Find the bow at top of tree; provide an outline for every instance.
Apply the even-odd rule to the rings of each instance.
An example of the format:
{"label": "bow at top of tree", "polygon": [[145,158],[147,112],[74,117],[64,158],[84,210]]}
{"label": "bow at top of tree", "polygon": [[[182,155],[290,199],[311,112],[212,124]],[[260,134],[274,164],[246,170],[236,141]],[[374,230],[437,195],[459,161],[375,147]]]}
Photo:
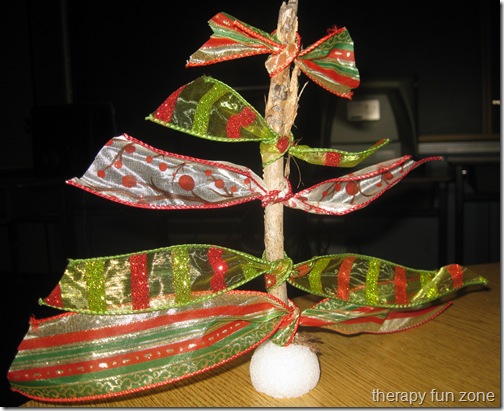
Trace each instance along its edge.
{"label": "bow at top of tree", "polygon": [[334,94],[346,98],[351,98],[353,89],[357,88],[360,82],[359,73],[355,63],[353,42],[346,28],[329,29],[328,34],[307,48],[301,49],[301,37],[296,33],[294,43],[284,43],[280,41],[275,32],[269,34],[259,29],[249,25],[225,13],[221,12],[215,15],[209,22],[213,34],[208,41],[193,54],[187,63],[186,67],[202,66],[244,57],[263,54],[269,54],[265,64],[270,77],[275,75],[293,63],[308,77],[320,86]]}

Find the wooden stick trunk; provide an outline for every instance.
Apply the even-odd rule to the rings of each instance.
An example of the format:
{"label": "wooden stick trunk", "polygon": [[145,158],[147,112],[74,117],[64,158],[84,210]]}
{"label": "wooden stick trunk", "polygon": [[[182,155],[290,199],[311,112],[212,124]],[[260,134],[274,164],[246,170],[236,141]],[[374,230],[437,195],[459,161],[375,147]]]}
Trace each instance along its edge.
{"label": "wooden stick trunk", "polygon": [[[289,135],[297,112],[298,90],[298,80],[299,70],[295,66],[291,73],[289,66],[271,78],[265,113],[265,118],[269,125],[281,136]],[[265,207],[264,220],[264,228],[265,256],[267,260],[272,261],[284,258],[284,236],[283,205],[279,203],[270,203]],[[297,0],[289,0],[288,4],[283,3],[280,9],[276,34],[281,42],[287,44],[296,42],[296,35],[298,26],[297,17]],[[282,190],[285,185],[285,173],[284,158],[282,157],[263,169],[264,179],[269,191]],[[286,303],[288,302],[286,282],[269,292]]]}

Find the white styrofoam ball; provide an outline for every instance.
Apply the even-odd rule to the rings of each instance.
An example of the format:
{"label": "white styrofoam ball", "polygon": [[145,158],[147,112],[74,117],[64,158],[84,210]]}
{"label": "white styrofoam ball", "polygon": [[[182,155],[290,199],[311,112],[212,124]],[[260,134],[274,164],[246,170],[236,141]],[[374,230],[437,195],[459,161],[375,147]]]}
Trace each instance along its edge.
{"label": "white styrofoam ball", "polygon": [[250,364],[250,374],[252,383],[257,392],[261,392],[275,398],[292,398],[301,396],[309,392],[317,385],[320,375],[320,368],[317,355],[305,345],[293,344],[284,347],[278,346],[269,340],[257,348],[252,356]]}

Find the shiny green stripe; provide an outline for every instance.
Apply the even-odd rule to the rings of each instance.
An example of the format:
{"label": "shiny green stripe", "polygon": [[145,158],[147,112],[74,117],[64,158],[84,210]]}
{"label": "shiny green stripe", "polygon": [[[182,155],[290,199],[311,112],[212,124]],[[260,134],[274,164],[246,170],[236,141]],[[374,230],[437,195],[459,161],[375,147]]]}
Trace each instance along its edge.
{"label": "shiny green stripe", "polygon": [[425,300],[431,300],[437,298],[439,295],[437,287],[434,281],[432,281],[434,276],[434,272],[424,271],[420,271],[420,283],[422,291],[422,295],[427,299]]}
{"label": "shiny green stripe", "polygon": [[335,60],[331,60],[325,59],[327,60],[317,60],[317,65],[325,69],[332,70],[342,75],[349,77],[359,77],[359,72],[357,68],[353,66],[349,65],[345,65]]}
{"label": "shiny green stripe", "polygon": [[[262,41],[258,39],[252,39],[233,30],[229,30],[224,28],[224,29],[215,30],[216,34],[217,34],[228,40],[238,43],[236,48],[238,48],[242,53],[244,48],[251,52],[257,51],[257,44],[271,49],[273,48]],[[235,48],[234,46],[226,45],[226,48]],[[205,48],[204,50],[199,49],[198,51],[205,52]],[[210,50],[215,49],[211,48]]]}
{"label": "shiny green stripe", "polygon": [[[342,42],[338,40],[337,42],[328,43],[324,43],[321,45],[302,56],[301,55],[301,59],[322,61],[322,60],[326,61],[330,59],[335,61],[336,59],[332,57],[330,58],[327,56],[334,50],[343,50],[347,51],[354,52],[354,48],[352,44],[347,44]],[[346,60],[344,61],[350,63],[350,60]]]}
{"label": "shiny green stripe", "polygon": [[91,311],[98,312],[105,312],[107,303],[106,300],[105,289],[105,280],[104,275],[105,271],[104,260],[95,259],[86,261],[85,278],[86,276],[86,287],[88,306]]}
{"label": "shiny green stripe", "polygon": [[313,267],[309,272],[308,277],[310,289],[313,293],[317,294],[321,294],[323,291],[321,275],[329,263],[330,259],[323,258],[315,261]]}
{"label": "shiny green stripe", "polygon": [[228,93],[228,89],[224,87],[221,87],[219,83],[214,83],[214,85],[199,101],[195,111],[193,123],[192,128],[192,132],[199,134],[207,134],[210,116],[213,105],[223,96]]}
{"label": "shiny green stripe", "polygon": [[185,304],[191,301],[191,280],[190,271],[191,267],[190,258],[186,247],[173,247],[171,254],[171,261],[173,272],[173,279],[172,279],[175,298],[175,304]]}
{"label": "shiny green stripe", "polygon": [[371,305],[377,304],[379,302],[378,291],[378,280],[380,272],[380,261],[376,259],[370,259],[369,262],[368,270],[366,278],[366,302]]}

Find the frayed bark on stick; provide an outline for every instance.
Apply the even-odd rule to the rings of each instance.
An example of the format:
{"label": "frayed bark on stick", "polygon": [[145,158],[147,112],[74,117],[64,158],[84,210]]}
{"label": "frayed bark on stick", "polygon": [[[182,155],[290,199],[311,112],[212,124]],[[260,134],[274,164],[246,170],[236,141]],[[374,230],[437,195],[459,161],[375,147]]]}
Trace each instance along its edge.
{"label": "frayed bark on stick", "polygon": [[[265,118],[269,125],[281,136],[289,135],[297,112],[298,92],[298,80],[299,70],[295,66],[291,73],[289,66],[271,78],[269,92],[266,107]],[[272,261],[284,258],[283,204],[277,203],[271,203],[266,206],[264,216],[264,228],[265,256],[267,260]],[[295,43],[298,25],[297,18],[297,0],[289,0],[288,4],[283,3],[280,9],[277,30],[278,39],[286,44]],[[263,169],[264,179],[269,191],[282,190],[285,184],[284,173],[285,173],[284,158],[282,157]],[[287,287],[285,282],[269,292],[287,303]]]}

